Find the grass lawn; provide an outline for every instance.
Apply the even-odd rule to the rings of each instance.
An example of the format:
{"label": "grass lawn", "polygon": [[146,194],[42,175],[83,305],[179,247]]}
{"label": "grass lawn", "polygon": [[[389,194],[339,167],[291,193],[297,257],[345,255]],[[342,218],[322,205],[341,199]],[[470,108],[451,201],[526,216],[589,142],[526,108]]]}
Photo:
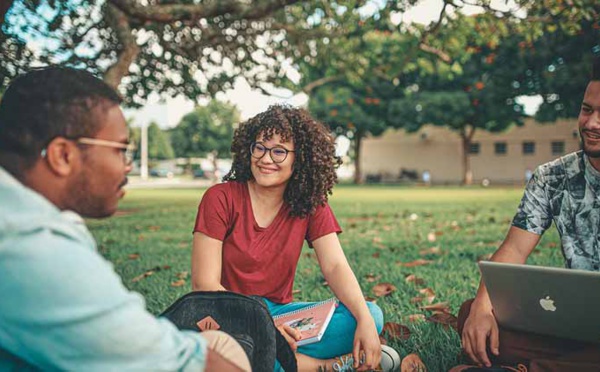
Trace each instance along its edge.
{"label": "grass lawn", "polygon": [[[504,237],[522,194],[521,188],[417,188],[370,186],[340,186],[336,187],[330,203],[344,231],[339,238],[366,297],[374,298],[385,314],[386,321],[406,325],[410,332],[409,337],[394,338],[387,335],[388,343],[404,355],[417,352],[431,371],[444,371],[459,361],[459,337],[452,329],[422,319],[433,315],[432,311],[421,308],[431,302],[427,297],[420,302],[415,297],[425,297],[435,294],[432,303],[447,303],[450,313],[456,315],[461,303],[475,294],[479,279],[476,261],[494,251]],[[191,290],[189,277],[192,230],[198,203],[204,190],[131,190],[121,205],[117,217],[101,221],[90,221],[89,226],[98,242],[100,252],[112,262],[127,287],[145,296],[149,310],[157,315],[178,297]],[[319,270],[314,252],[305,247],[298,266],[295,284],[295,300],[325,300],[332,295]],[[557,232],[553,228],[543,238],[539,247],[530,258],[530,263],[552,266],[562,266],[562,259]],[[388,296],[377,297],[372,288],[380,283],[389,283],[394,286]],[[418,291],[427,288],[431,290],[423,295]]]}

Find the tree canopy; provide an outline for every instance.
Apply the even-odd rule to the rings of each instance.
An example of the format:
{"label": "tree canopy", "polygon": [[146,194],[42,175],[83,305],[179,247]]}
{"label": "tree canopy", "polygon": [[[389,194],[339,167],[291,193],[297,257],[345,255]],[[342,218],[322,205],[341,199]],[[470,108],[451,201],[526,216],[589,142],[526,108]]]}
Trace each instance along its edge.
{"label": "tree canopy", "polygon": [[[148,126],[148,158],[154,160],[160,160],[173,159],[175,155],[171,142],[169,134],[160,128],[157,123],[153,121]],[[141,128],[135,127],[131,129],[131,139],[133,143],[135,143],[137,150],[135,155],[135,159],[140,159],[141,153]]]}
{"label": "tree canopy", "polygon": [[197,106],[194,110],[183,117],[178,125],[170,131],[171,141],[175,154],[179,157],[203,157],[210,154],[216,158],[225,158],[230,156],[230,148],[233,136],[234,127],[240,122],[240,116],[236,106],[216,100],[211,100],[206,106]]}
{"label": "tree canopy", "polygon": [[[39,64],[63,64],[83,67],[101,76],[114,87],[120,86],[129,105],[142,105],[152,91],[165,96],[183,95],[194,100],[231,88],[236,78],[242,76],[254,87],[264,89],[264,83],[288,81],[287,69],[292,61],[308,57],[315,52],[314,46],[325,38],[341,37],[354,31],[353,25],[359,21],[368,22],[403,6],[394,1],[380,1],[369,15],[363,8],[370,3],[360,0],[346,0],[335,2],[324,0],[303,1],[295,0],[222,0],[218,1],[170,0],[150,0],[142,2],[137,0],[67,0],[63,1],[7,0],[0,9],[0,26],[4,55],[0,63],[0,81],[5,86],[9,79],[31,65],[32,60]],[[35,46],[32,50],[27,45],[31,40]]]}

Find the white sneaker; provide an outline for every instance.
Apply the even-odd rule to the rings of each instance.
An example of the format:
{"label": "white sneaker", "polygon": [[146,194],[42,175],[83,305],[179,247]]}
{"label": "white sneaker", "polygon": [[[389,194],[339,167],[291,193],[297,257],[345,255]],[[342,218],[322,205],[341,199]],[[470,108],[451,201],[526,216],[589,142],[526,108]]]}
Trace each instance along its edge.
{"label": "white sneaker", "polygon": [[[401,362],[401,359],[397,351],[386,345],[381,345],[382,350],[380,363],[379,367],[374,369],[374,371],[383,372],[390,372],[399,371]],[[356,370],[353,368],[354,360],[352,354],[342,356],[338,357],[332,366],[333,371],[340,372],[352,372]]]}
{"label": "white sneaker", "polygon": [[384,372],[388,372],[399,371],[401,363],[401,358],[398,352],[394,349],[386,345],[381,345],[382,350],[381,357],[380,366],[380,370]]}

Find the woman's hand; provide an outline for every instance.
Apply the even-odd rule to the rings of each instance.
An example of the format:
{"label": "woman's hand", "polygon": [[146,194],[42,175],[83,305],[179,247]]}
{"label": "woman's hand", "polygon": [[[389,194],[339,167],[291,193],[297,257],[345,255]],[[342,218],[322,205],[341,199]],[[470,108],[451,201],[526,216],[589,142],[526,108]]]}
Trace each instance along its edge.
{"label": "woman's hand", "polygon": [[354,367],[359,371],[364,371],[373,369],[378,367],[381,359],[381,345],[373,319],[369,316],[361,321],[357,321],[357,326],[355,334],[353,351]]}
{"label": "woman's hand", "polygon": [[286,324],[283,324],[277,327],[277,328],[284,337],[294,352],[294,354],[297,350],[297,344],[296,342],[302,338],[301,332],[297,329],[293,328]]}

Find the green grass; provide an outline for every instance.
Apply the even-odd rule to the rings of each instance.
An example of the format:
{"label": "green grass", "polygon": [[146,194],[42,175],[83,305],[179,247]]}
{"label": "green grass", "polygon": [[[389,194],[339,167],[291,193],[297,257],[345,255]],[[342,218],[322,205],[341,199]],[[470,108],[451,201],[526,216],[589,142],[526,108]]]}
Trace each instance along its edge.
{"label": "green grass", "polygon": [[[407,340],[390,340],[389,344],[397,348],[402,354],[417,352],[431,371],[444,371],[459,361],[459,337],[454,331],[426,321],[410,322],[408,318],[411,314],[432,315],[411,302],[421,288],[430,287],[436,294],[436,301],[448,302],[451,312],[456,315],[462,302],[475,294],[479,279],[476,263],[478,257],[494,252],[505,235],[522,193],[519,188],[420,188],[373,186],[337,186],[330,203],[344,231],[340,238],[346,254],[366,296],[374,297],[371,287],[380,282],[391,282],[397,289],[388,296],[378,298],[377,303],[383,310],[387,321],[408,325],[412,334]],[[175,287],[170,285],[189,273],[192,232],[197,206],[204,190],[132,190],[121,205],[119,215],[105,221],[89,221],[90,228],[98,242],[100,252],[112,262],[127,287],[144,295],[150,312],[158,314],[178,297],[191,290],[189,275],[184,286]],[[305,247],[298,266],[295,284],[295,300],[319,300],[332,296],[318,268],[315,254]],[[539,247],[530,258],[530,263],[553,266],[562,265],[558,234],[553,230],[544,236]],[[434,262],[424,266],[402,267],[397,262],[410,262],[418,259],[426,259]],[[405,277],[412,273],[426,282],[419,286],[406,282]],[[440,254],[420,254],[421,250],[439,246]],[[131,280],[150,270],[155,273],[138,281]],[[369,273],[380,277],[374,282],[367,280]],[[427,238],[433,232],[436,238],[433,242]]]}

